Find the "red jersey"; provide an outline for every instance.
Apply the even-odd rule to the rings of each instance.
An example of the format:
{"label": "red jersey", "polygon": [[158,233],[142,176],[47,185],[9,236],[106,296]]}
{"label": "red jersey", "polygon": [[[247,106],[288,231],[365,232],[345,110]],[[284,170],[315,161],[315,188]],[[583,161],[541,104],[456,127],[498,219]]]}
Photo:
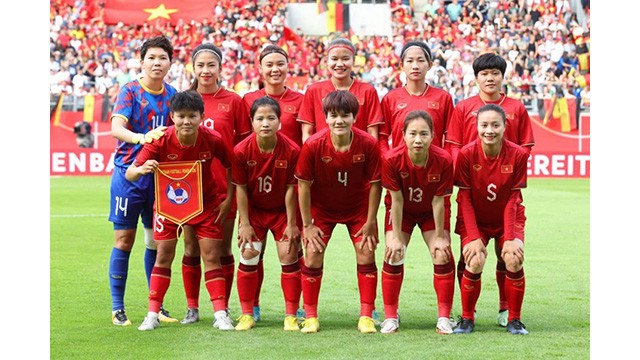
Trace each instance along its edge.
{"label": "red jersey", "polygon": [[329,127],[310,137],[303,145],[297,165],[295,175],[298,179],[311,182],[311,201],[312,207],[319,207],[326,211],[337,213],[351,213],[368,206],[370,183],[381,180],[381,159],[380,152],[375,139],[363,130],[352,128],[353,139],[349,150],[345,152],[336,152],[331,140]]}
{"label": "red jersey", "polygon": [[277,133],[277,143],[272,153],[264,153],[259,149],[255,132],[246,138],[234,147],[234,156],[232,170],[233,183],[237,185],[246,185],[249,198],[249,208],[258,208],[266,210],[275,210],[286,211],[285,202],[285,196],[288,185],[296,185],[297,181],[294,176],[300,149],[294,142],[284,135]]}
{"label": "red jersey", "polygon": [[501,99],[495,102],[486,102],[481,99],[479,95],[475,95],[458,103],[454,110],[447,129],[445,141],[461,147],[474,141],[478,138],[477,121],[477,111],[486,104],[492,103],[501,106],[504,110],[506,114],[506,128],[504,136],[507,140],[511,141],[521,146],[532,147],[535,143],[530,118],[526,109],[521,101],[502,95]]}
{"label": "red jersey", "polygon": [[404,143],[403,134],[404,119],[408,113],[414,110],[425,110],[433,117],[434,135],[432,145],[444,148],[444,137],[449,121],[454,109],[452,97],[447,91],[433,86],[429,86],[422,95],[416,96],[409,94],[405,87],[397,88],[392,90],[383,97],[381,104],[382,112],[385,123],[384,129],[380,129],[380,133],[388,135],[392,140],[392,144],[389,148],[394,148]]}
{"label": "red jersey", "polygon": [[[330,79],[311,84],[305,93],[303,101],[298,116],[298,122],[313,124],[315,128],[314,132],[318,132],[327,127],[326,120],[326,115],[322,109],[322,101],[330,92],[337,91]],[[356,96],[359,104],[359,109],[355,120],[354,127],[366,131],[369,126],[378,125],[383,125],[384,121],[382,116],[379,99],[375,89],[372,85],[354,79],[349,91]]]}
{"label": "red jersey", "polygon": [[231,168],[232,154],[228,149],[220,135],[216,132],[207,128],[200,127],[198,130],[198,136],[196,142],[193,146],[186,147],[182,146],[178,140],[174,126],[172,125],[165,130],[164,136],[150,143],[145,144],[137,156],[134,162],[135,166],[142,166],[148,159],[154,159],[161,163],[168,162],[188,161],[201,160],[202,168],[203,202],[216,204],[220,202],[217,192],[217,187],[214,174],[212,170],[213,164],[215,159],[225,170]]}
{"label": "red jersey", "polygon": [[[294,141],[298,146],[302,147],[302,137],[301,124],[297,120],[301,105],[304,95],[291,89],[287,88],[282,96],[273,96],[272,98],[276,100],[280,106],[281,112],[280,120],[281,124],[279,132]],[[262,97],[267,96],[265,89],[261,89],[256,91],[251,92],[244,95],[243,100],[247,108],[247,113],[250,114],[250,108],[255,100]]]}
{"label": "red jersey", "polygon": [[389,150],[382,160],[382,186],[391,191],[401,191],[404,199],[403,212],[415,214],[432,214],[432,201],[435,196],[450,196],[453,191],[453,162],[449,153],[442,149],[433,145],[428,148],[429,154],[425,167],[419,167],[413,164],[409,156],[405,143]]}
{"label": "red jersey", "polygon": [[[233,146],[252,131],[248,113],[242,99],[239,95],[221,87],[216,93],[201,94],[204,101],[205,108],[204,119],[200,125],[219,132],[230,153],[233,153]],[[214,165],[213,170],[217,180],[218,190],[222,200],[226,199],[227,185],[226,175],[222,166],[219,163]]]}
{"label": "red jersey", "polygon": [[[518,207],[522,200],[521,189],[527,187],[527,163],[528,155],[527,151],[513,142],[503,139],[501,151],[497,158],[491,159],[485,156],[481,142],[477,140],[463,147],[459,152],[456,164],[454,179],[454,185],[460,188],[457,199],[458,203],[458,217],[463,217],[467,233],[471,239],[479,238],[478,226],[494,228],[504,227],[506,234],[511,233],[513,224],[505,224],[505,219],[511,210],[507,205],[513,193],[517,191]],[[460,196],[463,190],[469,190],[469,196]],[[460,234],[457,228],[456,233]]]}

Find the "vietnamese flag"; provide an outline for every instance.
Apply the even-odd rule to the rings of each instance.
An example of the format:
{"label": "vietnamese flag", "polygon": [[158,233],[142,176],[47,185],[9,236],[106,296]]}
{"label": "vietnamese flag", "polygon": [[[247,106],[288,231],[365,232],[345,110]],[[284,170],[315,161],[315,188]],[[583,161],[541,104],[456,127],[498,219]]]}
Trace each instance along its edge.
{"label": "vietnamese flag", "polygon": [[104,22],[107,24],[116,24],[119,22],[129,25],[133,24],[140,25],[146,22],[154,22],[159,19],[166,21],[175,26],[180,19],[187,23],[193,20],[200,21],[205,18],[211,18],[213,14],[213,2],[209,0],[105,0],[104,11]]}

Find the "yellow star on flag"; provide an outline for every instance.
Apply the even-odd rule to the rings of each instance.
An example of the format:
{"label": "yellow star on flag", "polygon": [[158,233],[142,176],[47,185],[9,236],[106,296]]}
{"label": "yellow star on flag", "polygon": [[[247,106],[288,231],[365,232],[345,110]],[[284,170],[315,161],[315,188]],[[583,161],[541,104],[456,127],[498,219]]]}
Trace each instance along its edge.
{"label": "yellow star on flag", "polygon": [[147,21],[153,20],[157,18],[166,18],[164,19],[170,20],[170,14],[177,12],[178,12],[178,9],[167,9],[164,4],[160,4],[157,8],[148,8],[144,9],[144,11],[150,13],[150,15],[147,19]]}

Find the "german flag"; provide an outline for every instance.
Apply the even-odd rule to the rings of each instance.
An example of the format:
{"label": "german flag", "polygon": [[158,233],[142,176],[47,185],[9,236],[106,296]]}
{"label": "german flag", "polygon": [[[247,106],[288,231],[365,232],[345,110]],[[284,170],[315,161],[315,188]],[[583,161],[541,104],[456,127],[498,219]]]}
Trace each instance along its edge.
{"label": "german flag", "polygon": [[342,0],[336,0],[328,3],[327,26],[327,30],[329,33],[338,31],[343,32],[347,32],[350,30],[349,9],[349,4],[343,4]]}

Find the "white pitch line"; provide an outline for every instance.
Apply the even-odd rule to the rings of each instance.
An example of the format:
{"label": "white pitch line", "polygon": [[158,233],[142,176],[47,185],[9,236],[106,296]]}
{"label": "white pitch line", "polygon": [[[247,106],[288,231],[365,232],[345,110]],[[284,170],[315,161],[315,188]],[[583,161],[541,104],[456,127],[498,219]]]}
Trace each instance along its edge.
{"label": "white pitch line", "polygon": [[105,214],[51,214],[50,217],[53,218],[76,218],[95,217],[106,217],[109,215]]}

